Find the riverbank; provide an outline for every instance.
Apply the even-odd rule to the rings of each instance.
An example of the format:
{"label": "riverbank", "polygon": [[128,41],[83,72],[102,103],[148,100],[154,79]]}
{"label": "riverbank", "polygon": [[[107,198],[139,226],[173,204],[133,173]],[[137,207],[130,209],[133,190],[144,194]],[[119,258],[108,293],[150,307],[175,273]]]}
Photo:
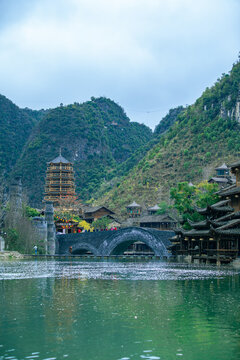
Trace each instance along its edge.
{"label": "riverbank", "polygon": [[1,251],[0,254],[0,261],[2,260],[19,259],[23,259],[24,257],[23,255],[16,251]]}

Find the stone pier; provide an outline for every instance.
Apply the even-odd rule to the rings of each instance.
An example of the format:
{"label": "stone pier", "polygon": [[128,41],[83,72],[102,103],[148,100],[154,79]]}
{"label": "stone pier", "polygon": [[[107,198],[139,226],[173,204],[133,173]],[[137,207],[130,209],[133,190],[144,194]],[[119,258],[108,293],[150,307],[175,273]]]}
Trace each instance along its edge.
{"label": "stone pier", "polygon": [[56,254],[55,253],[55,231],[54,216],[54,212],[53,203],[51,202],[46,202],[45,218],[47,222],[47,254],[52,255]]}

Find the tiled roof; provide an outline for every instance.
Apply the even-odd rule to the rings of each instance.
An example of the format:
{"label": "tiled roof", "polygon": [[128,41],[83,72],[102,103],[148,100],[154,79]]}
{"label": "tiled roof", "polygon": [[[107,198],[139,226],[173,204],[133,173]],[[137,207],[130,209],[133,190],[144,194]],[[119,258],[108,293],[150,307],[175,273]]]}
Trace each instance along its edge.
{"label": "tiled roof", "polygon": [[235,162],[230,165],[231,168],[240,167],[240,160],[236,162]]}
{"label": "tiled roof", "polygon": [[219,227],[227,223],[225,222],[227,221],[219,221],[219,219],[215,219],[217,220],[209,220],[210,224],[214,226],[215,227]]}
{"label": "tiled roof", "polygon": [[234,235],[239,236],[240,234],[240,228],[236,228],[232,229],[228,229],[224,230],[218,229],[214,229],[214,232],[221,235],[233,236]]}
{"label": "tiled roof", "polygon": [[183,229],[182,234],[185,236],[192,236],[190,237],[197,236],[195,237],[202,236],[208,236],[210,235],[210,231],[209,229],[207,230],[197,230],[193,229],[188,231],[184,230]]}
{"label": "tiled roof", "polygon": [[210,182],[212,180],[216,182],[223,183],[228,183],[229,181],[227,178],[213,177],[209,180],[207,181]]}
{"label": "tiled roof", "polygon": [[70,162],[61,155],[60,155],[53,160],[47,163],[63,163],[67,164],[65,163],[69,164]]}
{"label": "tiled roof", "polygon": [[140,217],[137,219],[139,223],[148,223],[153,222],[151,223],[157,222],[161,222],[176,223],[177,221],[168,215],[164,214],[165,215],[148,215]]}
{"label": "tiled roof", "polygon": [[231,212],[235,210],[230,206],[218,206],[220,207],[216,207],[212,208],[215,210],[213,211],[220,212]]}
{"label": "tiled roof", "polygon": [[134,202],[127,206],[128,208],[135,207],[142,207],[134,201]]}
{"label": "tiled roof", "polygon": [[215,220],[219,222],[220,221],[225,221],[229,220],[233,218],[240,218],[240,211],[236,211],[238,212],[233,212],[229,214],[223,216]]}
{"label": "tiled roof", "polygon": [[212,208],[217,208],[222,206],[228,204],[230,200],[226,199],[228,200],[222,200],[218,202],[211,205],[209,206]]}
{"label": "tiled roof", "polygon": [[228,167],[224,162],[222,165],[214,169],[217,170],[228,169]]}
{"label": "tiled roof", "polygon": [[157,204],[154,206],[147,209],[150,211],[151,211],[154,210],[152,211],[156,210],[160,210],[160,208]]}
{"label": "tiled roof", "polygon": [[231,220],[226,223],[223,225],[217,228],[217,230],[223,230],[235,227],[235,226],[240,224],[240,219],[233,219],[235,220]]}
{"label": "tiled roof", "polygon": [[225,190],[224,192],[224,190],[219,193],[220,196],[225,196],[239,194],[240,192],[240,186],[236,187],[235,185],[234,187],[228,190]]}
{"label": "tiled roof", "polygon": [[98,206],[94,207],[85,207],[84,209],[84,213],[93,213],[97,211],[102,208],[106,209],[108,211],[112,214],[114,214],[114,212],[113,212],[104,206]]}
{"label": "tiled roof", "polygon": [[236,187],[236,185],[234,184],[231,185],[221,189],[215,193],[221,196],[223,192],[224,192],[231,189]]}
{"label": "tiled roof", "polygon": [[[206,214],[212,211],[221,212],[227,212],[234,211],[234,210],[231,206],[227,206],[227,204],[228,204],[230,200],[228,199],[226,200],[222,200],[216,203],[211,205],[204,208],[197,208],[199,207],[195,206],[196,211],[200,214]],[[224,206],[225,204],[226,206]]]}
{"label": "tiled roof", "polygon": [[189,220],[187,220],[189,224],[193,227],[197,229],[202,229],[206,228],[208,224],[207,221],[207,220],[200,221],[198,222],[194,222],[188,219]]}

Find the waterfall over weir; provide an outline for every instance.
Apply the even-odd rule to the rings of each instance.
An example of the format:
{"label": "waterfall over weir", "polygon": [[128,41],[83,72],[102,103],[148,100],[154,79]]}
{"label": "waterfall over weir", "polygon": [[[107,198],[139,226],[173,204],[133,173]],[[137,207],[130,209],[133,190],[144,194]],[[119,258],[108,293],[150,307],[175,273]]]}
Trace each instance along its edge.
{"label": "waterfall over weir", "polygon": [[135,242],[139,241],[145,243],[153,251],[156,256],[165,257],[169,257],[169,253],[166,248],[171,244],[169,240],[174,235],[174,231],[163,231],[147,228],[130,227],[114,231],[91,232],[71,234],[57,235],[56,240],[56,254],[63,255],[69,255],[69,247],[72,246],[72,254],[78,254],[82,251],[88,251],[97,256],[107,256],[123,254],[127,247]]}

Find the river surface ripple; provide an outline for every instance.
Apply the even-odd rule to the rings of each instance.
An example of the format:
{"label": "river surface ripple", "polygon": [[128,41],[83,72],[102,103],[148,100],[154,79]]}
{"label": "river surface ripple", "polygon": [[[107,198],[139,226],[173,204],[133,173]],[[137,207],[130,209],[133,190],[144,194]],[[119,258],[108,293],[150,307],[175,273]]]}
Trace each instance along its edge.
{"label": "river surface ripple", "polygon": [[0,263],[0,360],[40,359],[107,360],[153,359],[172,360],[178,359],[193,360],[240,360],[240,272],[230,268],[218,268],[214,266],[198,266],[158,261],[72,260],[68,261],[42,260],[35,259],[31,261],[4,261]]}

